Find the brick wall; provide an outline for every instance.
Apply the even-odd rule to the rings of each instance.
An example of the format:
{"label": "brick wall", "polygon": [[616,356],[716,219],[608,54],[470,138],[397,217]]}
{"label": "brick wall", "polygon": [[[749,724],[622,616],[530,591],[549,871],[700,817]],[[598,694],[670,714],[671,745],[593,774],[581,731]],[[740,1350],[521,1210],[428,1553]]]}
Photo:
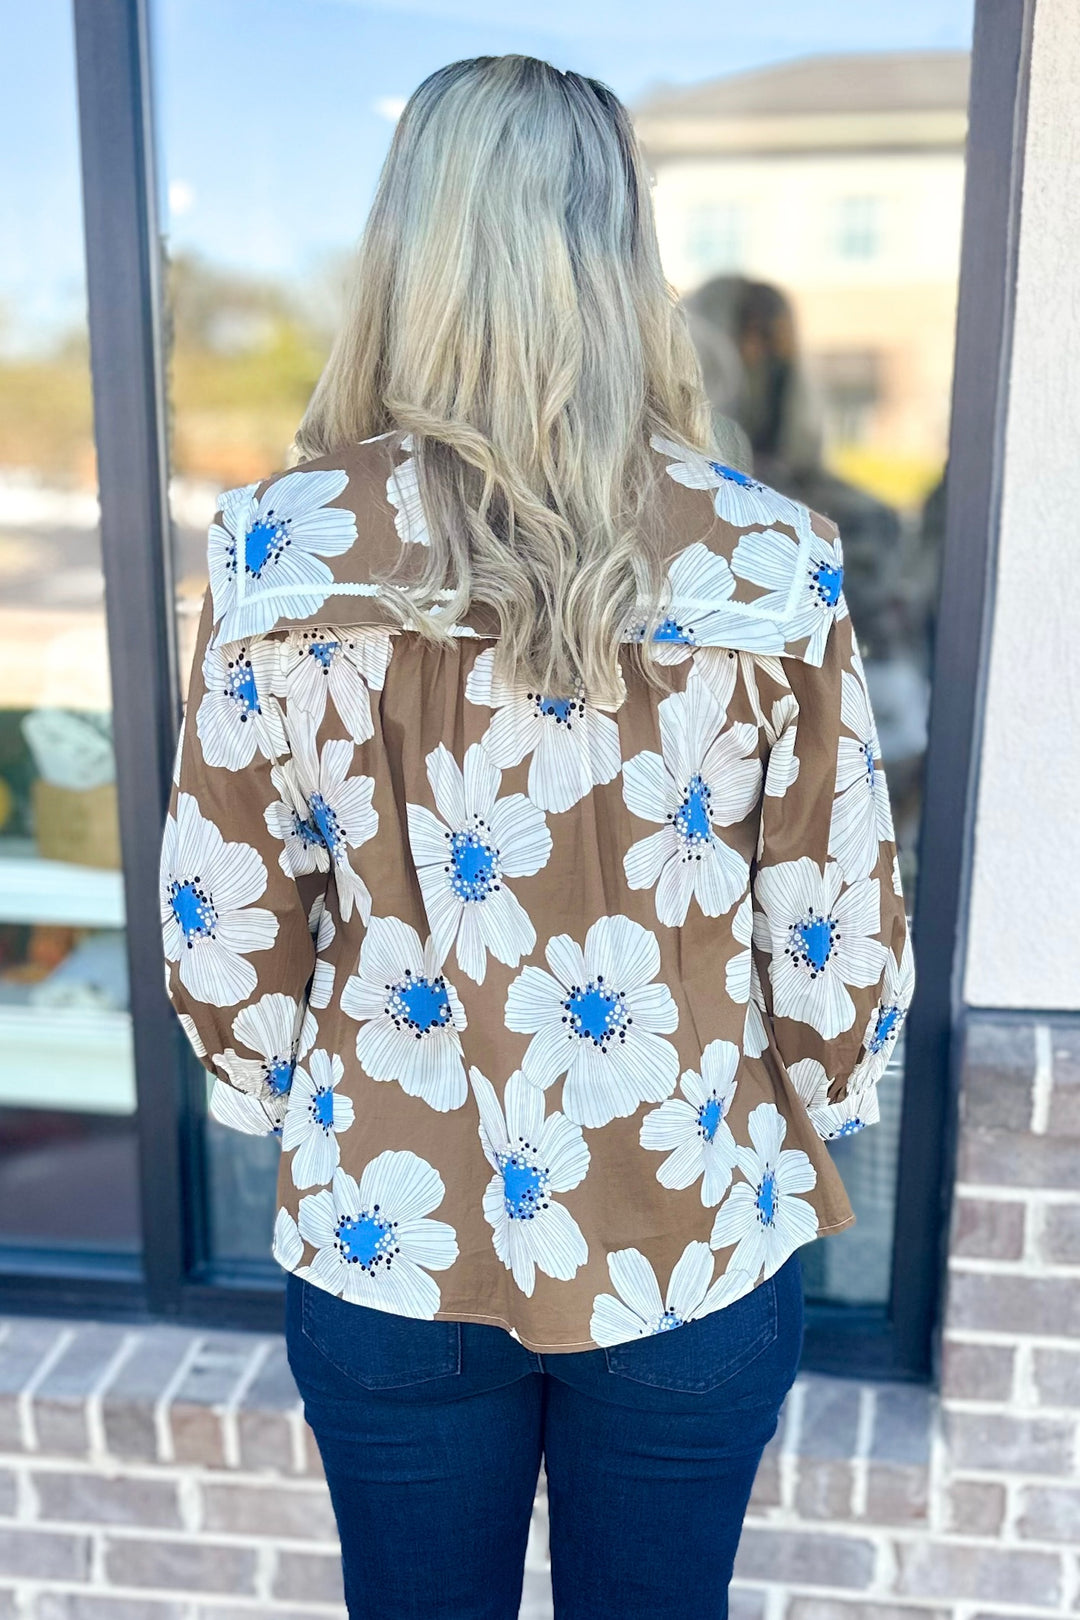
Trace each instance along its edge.
{"label": "brick wall", "polygon": [[[982,1016],[973,1017],[967,1031],[940,1391],[807,1375],[798,1380],[761,1468],[739,1553],[732,1620],[998,1620],[1080,1613],[1080,1027]],[[279,1340],[246,1335],[14,1319],[0,1326],[0,1620],[311,1620],[343,1614],[332,1515]],[[523,1618],[544,1620],[551,1612],[543,1569],[541,1501],[530,1556]]]}

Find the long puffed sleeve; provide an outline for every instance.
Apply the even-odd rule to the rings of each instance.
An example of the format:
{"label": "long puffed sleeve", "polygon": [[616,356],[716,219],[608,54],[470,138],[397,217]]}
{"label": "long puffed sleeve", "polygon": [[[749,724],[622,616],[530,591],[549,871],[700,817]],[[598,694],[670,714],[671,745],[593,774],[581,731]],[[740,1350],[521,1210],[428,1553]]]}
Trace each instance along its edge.
{"label": "long puffed sleeve", "polygon": [[878,1119],[877,1083],[888,1064],[914,989],[914,964],[900,881],[888,794],[866,682],[850,617],[841,595],[819,665],[793,657],[769,663],[782,692],[775,702],[758,855],[753,874],[755,982],[780,1056],[820,1135],[827,1139],[848,1134]]}
{"label": "long puffed sleeve", "polygon": [[160,896],[167,989],[197,1057],[216,1078],[210,1111],[223,1123],[255,1135],[280,1130],[296,1063],[313,1043],[313,1022],[307,1001],[317,954],[311,931],[319,927],[329,862],[315,857],[324,850],[297,791],[280,692],[286,638],[270,635],[216,647],[211,640],[212,612],[209,593],[202,613],[161,856]]}

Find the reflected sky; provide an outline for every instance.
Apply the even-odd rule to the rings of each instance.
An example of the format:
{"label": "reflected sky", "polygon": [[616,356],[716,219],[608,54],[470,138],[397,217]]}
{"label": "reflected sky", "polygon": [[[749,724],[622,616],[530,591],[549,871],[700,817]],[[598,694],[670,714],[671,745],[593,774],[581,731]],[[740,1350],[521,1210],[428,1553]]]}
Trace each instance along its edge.
{"label": "reflected sky", "polygon": [[[592,0],[547,0],[542,10],[501,0],[157,0],[154,9],[160,146],[168,155],[166,223],[173,248],[196,251],[230,268],[274,276],[301,276],[355,239],[366,211],[397,106],[419,80],[445,61],[467,55],[521,51],[604,78],[629,102],[663,82],[685,84],[812,52],[967,47],[974,0],[768,0],[751,9],[728,0]],[[82,244],[78,229],[78,182],[70,0],[0,0],[4,45],[0,70],[0,347],[10,352],[46,344],[79,319],[83,296]]]}

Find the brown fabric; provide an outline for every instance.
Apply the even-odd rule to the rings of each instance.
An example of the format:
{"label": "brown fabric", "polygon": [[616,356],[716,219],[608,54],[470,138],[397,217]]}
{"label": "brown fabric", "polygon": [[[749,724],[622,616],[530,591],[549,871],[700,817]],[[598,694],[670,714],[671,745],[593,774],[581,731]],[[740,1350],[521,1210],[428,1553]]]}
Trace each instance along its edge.
{"label": "brown fabric", "polygon": [[[812,514],[736,526],[716,513],[729,487],[692,488],[660,469],[657,516],[672,560],[699,544],[731,565],[743,536],[758,535],[802,590],[837,592],[809,633],[806,614],[778,618],[779,651],[748,651],[730,623],[725,644],[670,643],[669,692],[654,690],[624,656],[625,699],[615,713],[568,717],[588,737],[575,758],[595,781],[564,809],[534,803],[583,788],[536,767],[534,750],[508,765],[501,706],[477,700],[493,640],[463,633],[448,648],[396,628],[376,594],[359,594],[395,559],[405,518],[387,498],[387,478],[408,461],[395,438],[309,464],[291,478],[339,470],[348,480],[328,507],[355,515],[357,539],[324,562],[333,578],[321,601],[274,598],[272,625],[238,642],[219,560],[201,622],[163,860],[162,907],[170,995],[218,1088],[214,1113],[244,1130],[309,1129],[320,1180],[296,1186],[302,1144],[282,1155],[275,1251],[282,1263],[364,1304],[442,1318],[499,1323],[536,1351],[574,1351],[659,1328],[632,1287],[611,1254],[636,1249],[653,1270],[672,1321],[716,1307],[767,1277],[797,1244],[855,1219],[824,1137],[876,1119],[875,1091],[911,994],[910,950],[875,742],[857,731],[865,687],[851,623],[830,569],[840,550],[832,525]],[[370,1024],[347,993],[374,919],[399,919],[424,943],[432,932],[440,872],[422,859],[435,817],[448,821],[434,794],[428,761],[443,747],[445,781],[470,760],[497,780],[498,805],[479,837],[530,847],[493,879],[513,896],[535,943],[503,962],[486,949],[479,983],[452,942],[437,967],[461,1003],[461,1076],[479,1069],[501,1105],[510,1076],[524,1067],[532,1106],[578,1116],[559,1127],[561,1162],[589,1163],[572,1186],[546,1185],[536,1153],[502,1178],[480,1139],[477,1087],[455,1079],[456,1105],[436,1107],[416,1073],[387,1078],[358,1041]],[[649,984],[665,986],[678,1017],[674,1028],[660,989],[607,1002],[627,964],[609,949],[606,989],[569,986],[556,1043],[569,1060],[588,1044],[601,1081],[575,1089],[532,1049],[520,1015],[523,973],[549,972],[548,942],[563,935],[581,947],[599,919],[631,919],[607,933],[640,962],[659,947]],[[443,1195],[403,1219],[447,1223],[437,1261],[425,1264],[424,1234],[400,1245],[404,1261],[347,1259],[366,1214],[332,1176],[336,1140],[341,1169],[362,1189],[364,1170],[386,1152],[415,1155],[437,1173]],[[734,1092],[711,1106],[688,1100],[679,1082],[715,1041],[734,1047]],[[273,572],[264,531],[243,539],[278,477],[236,499],[241,553],[260,568],[246,580],[249,607]],[[667,879],[632,888],[623,860],[642,840],[663,835],[677,852]],[[748,606],[745,640],[759,645],[769,625],[767,585],[740,561],[730,601]],[[667,921],[696,849],[728,874],[711,888],[713,915],[691,894],[683,921]],[[682,1131],[684,1179],[702,1155],[714,1164],[710,1202],[701,1171],[682,1186],[658,1179],[673,1149],[641,1144],[645,1132]],[[518,693],[519,735],[568,737],[565,717]],[[354,1117],[328,1135],[331,1101],[315,1094],[337,1057]],[[291,1052],[263,1050],[245,1037],[287,1008],[294,1004]],[[636,996],[642,1011],[601,1049],[573,1030],[575,1012],[592,1029],[606,1010],[621,1020]],[[313,806],[320,793],[351,808],[337,861]],[[784,1132],[778,1179],[755,1153],[750,1114]],[[805,902],[810,869],[837,877],[833,922]],[[487,855],[474,844],[458,865],[483,890]],[[519,1256],[518,1278],[496,1251],[500,1219]],[[718,1283],[729,1267],[728,1285],[695,1302],[689,1271]],[[414,1176],[412,1160],[380,1161],[382,1179]],[[575,1226],[549,1230],[544,1202],[560,1205]],[[419,996],[421,1019],[446,1005],[437,986]],[[350,699],[334,702],[329,671],[344,669]],[[832,988],[810,1020],[806,995],[819,983]],[[466,927],[496,893],[459,905]],[[747,1001],[750,959],[750,898],[754,912],[754,992]],[[254,865],[239,900],[228,887],[247,862]],[[643,1021],[654,1026],[626,1079]],[[533,1286],[519,1253],[535,1241]],[[310,1233],[338,1231],[321,1256]],[[656,817],[637,813],[652,783]],[[278,1091],[294,1061],[291,1100]],[[823,544],[827,574],[811,580]],[[312,941],[324,898],[321,950]],[[230,534],[219,513],[218,553]]]}

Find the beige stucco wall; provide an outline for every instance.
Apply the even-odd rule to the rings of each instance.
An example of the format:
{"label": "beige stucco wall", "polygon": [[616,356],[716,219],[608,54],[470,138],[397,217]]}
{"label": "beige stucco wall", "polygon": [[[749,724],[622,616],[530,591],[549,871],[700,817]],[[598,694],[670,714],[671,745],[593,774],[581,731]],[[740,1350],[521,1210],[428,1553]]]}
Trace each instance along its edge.
{"label": "beige stucco wall", "polygon": [[1080,9],[1075,0],[1037,0],[1035,21],[997,587],[977,812],[974,872],[965,993],[974,1005],[1080,1008]]}

